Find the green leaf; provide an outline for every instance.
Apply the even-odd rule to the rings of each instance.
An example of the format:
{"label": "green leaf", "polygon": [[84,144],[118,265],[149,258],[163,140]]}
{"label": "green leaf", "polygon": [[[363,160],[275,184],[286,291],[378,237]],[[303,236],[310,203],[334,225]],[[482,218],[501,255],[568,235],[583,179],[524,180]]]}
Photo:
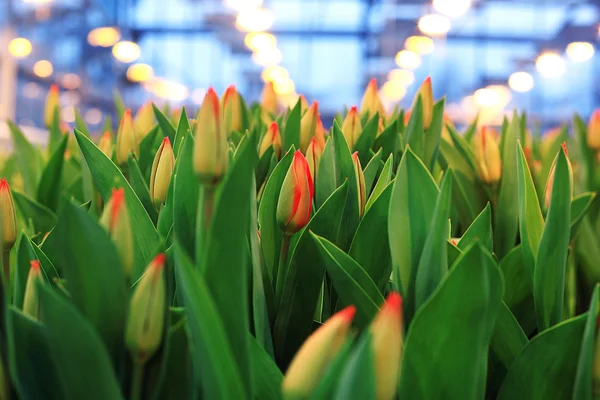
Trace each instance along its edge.
{"label": "green leaf", "polygon": [[355,305],[357,312],[356,316],[354,320],[359,328],[367,326],[379,309],[379,306],[385,301],[383,296],[373,281],[361,266],[348,255],[332,243],[326,239],[316,235],[311,232],[311,236],[315,240],[318,249],[323,259],[327,273],[330,278],[341,301],[340,307],[344,307],[350,305]]}
{"label": "green leaf", "polygon": [[587,125],[581,118],[579,115],[574,115],[573,126],[579,147],[579,151],[581,158],[583,174],[583,179],[585,183],[584,187],[586,191],[596,191],[598,188],[596,184],[596,156],[594,150],[590,149],[587,144]]}
{"label": "green leaf", "polygon": [[60,125],[61,118],[60,115],[60,109],[57,105],[53,111],[53,118],[51,123],[48,128],[49,132],[48,147],[48,151],[51,155],[56,151],[63,136],[63,134]]}
{"label": "green leaf", "polygon": [[169,137],[171,143],[175,143],[175,139],[176,131],[171,122],[170,118],[165,115],[155,104],[152,104],[154,112],[160,128],[162,132],[164,137]]}
{"label": "green leaf", "polygon": [[369,197],[365,206],[365,213],[368,211],[381,194],[387,187],[391,181],[392,177],[393,160],[393,156],[390,156],[385,163],[381,173],[377,182],[370,196]]}
{"label": "green leaf", "polygon": [[517,321],[506,304],[502,301],[498,314],[491,339],[490,346],[496,356],[502,363],[504,367],[508,370],[514,361],[528,342],[527,337]]}
{"label": "green leaf", "polygon": [[484,399],[488,350],[497,314],[501,304],[502,281],[501,276],[490,254],[483,247],[476,243],[465,252],[455,263],[438,289],[415,315],[409,328],[404,347],[399,395],[400,399]]}
{"label": "green leaf", "polygon": [[314,182],[315,186],[315,195],[314,200],[316,209],[319,209],[323,204],[335,190],[337,188],[335,159],[334,140],[328,139],[323,151],[319,165],[318,174]]}
{"label": "green leaf", "polygon": [[572,399],[577,400],[592,399],[593,376],[594,360],[594,355],[596,328],[599,308],[599,286],[596,284],[592,295],[581,342],[581,346],[579,356]]}
{"label": "green leaf", "polygon": [[347,340],[340,348],[337,354],[322,375],[311,395],[310,400],[328,400],[333,398],[335,391],[338,387],[338,383],[343,372],[345,372],[345,368],[348,362],[349,356],[354,348],[352,340]]}
{"label": "green leaf", "polygon": [[398,150],[400,148],[399,123],[399,119],[396,119],[386,127],[380,136],[376,138],[374,149],[382,149],[382,159],[388,159],[390,155],[394,155],[394,160],[400,160],[397,156]]}
{"label": "green leaf", "polygon": [[493,247],[492,224],[492,213],[490,204],[488,203],[482,212],[477,217],[461,238],[458,244],[458,248],[464,251],[469,245],[478,240],[484,248],[485,248],[492,253]]}
{"label": "green leaf", "polygon": [[301,148],[300,147],[301,127],[301,103],[300,98],[296,104],[291,110],[288,114],[285,123],[282,138],[282,144],[284,149],[288,149],[293,146],[297,149]]}
{"label": "green leaf", "polygon": [[252,336],[250,336],[250,347],[249,345],[251,365],[253,372],[253,376],[255,391],[255,398],[263,400],[276,400],[281,399],[281,387],[283,379],[283,375],[272,359]]}
{"label": "green leaf", "polygon": [[40,234],[42,235],[52,230],[56,223],[56,216],[54,212],[23,193],[12,191],[14,201],[24,221],[25,221],[33,226],[34,230],[33,234]]}
{"label": "green leaf", "polygon": [[417,100],[412,109],[410,118],[404,135],[406,143],[418,158],[423,159],[425,150],[424,143],[423,109],[422,97],[419,94]]}
{"label": "green leaf", "polygon": [[445,98],[442,98],[434,104],[431,123],[425,134],[424,143],[424,161],[431,171],[432,171],[438,158],[438,154],[441,137],[443,122],[444,107],[445,103]]}
{"label": "green leaf", "polygon": [[115,109],[117,116],[119,122],[122,118],[126,108],[123,100],[120,94],[117,89],[113,89],[113,98]]}
{"label": "green leaf", "polygon": [[24,190],[27,195],[34,196],[36,192],[36,189],[41,167],[40,160],[40,156],[38,151],[28,140],[17,126],[13,122],[6,120],[11,133],[14,149],[14,153],[17,161],[18,169],[23,179]]}
{"label": "green leaf", "polygon": [[133,190],[136,194],[154,224],[157,222],[158,216],[150,196],[149,189],[145,181],[137,161],[134,155],[130,154],[128,158],[129,182]]}
{"label": "green leaf", "polygon": [[256,184],[260,187],[265,181],[267,177],[270,167],[272,159],[277,157],[274,156],[274,151],[272,147],[269,147],[263,154],[260,158],[257,164],[256,169]]}
{"label": "green leaf", "polygon": [[[48,335],[48,340],[51,344],[50,349],[64,394],[64,399],[95,399],[102,400],[123,398],[111,364],[110,356],[95,329],[73,306],[46,287],[40,287],[41,316]],[[102,298],[98,304],[106,304],[107,298]],[[115,321],[106,321],[109,326]]]}
{"label": "green leaf", "polygon": [[365,180],[365,185],[367,197],[371,193],[371,189],[373,185],[381,167],[381,149],[379,149],[376,154],[372,157],[366,166],[363,171]]}
{"label": "green leaf", "polygon": [[240,372],[235,361],[234,354],[228,342],[224,325],[218,312],[217,307],[210,294],[207,284],[199,272],[195,270],[191,262],[180,245],[175,242],[175,251],[177,286],[181,291],[185,303],[191,342],[193,368],[196,379],[196,388],[202,387],[204,398],[211,399],[239,399],[246,398]]}
{"label": "green leaf", "polygon": [[355,350],[350,356],[340,377],[338,388],[333,398],[336,400],[355,399],[367,400],[368,399],[376,399],[377,379],[375,369],[375,356],[372,350],[370,333],[366,331],[361,338]]}
{"label": "green leaf", "polygon": [[140,143],[140,157],[138,161],[140,170],[142,171],[142,175],[149,179],[151,170],[150,170],[157,151],[163,138],[159,133],[159,128],[156,126],[148,132],[143,138]]}
{"label": "green leaf", "polygon": [[369,161],[370,157],[369,153],[375,142],[376,137],[378,132],[379,122],[379,115],[376,113],[367,123],[364,127],[355,144],[354,145],[353,151],[359,151],[359,158],[361,162],[361,165],[366,166]]}
{"label": "green leaf", "polygon": [[580,226],[583,219],[590,209],[593,202],[596,197],[596,193],[587,192],[574,197],[571,204],[571,233],[570,235],[571,239],[575,238]]}
{"label": "green leaf", "polygon": [[185,107],[182,107],[174,139],[173,146],[174,153],[176,157],[179,155],[180,146],[183,139],[187,133],[193,134],[190,126],[188,117],[186,112]]}
{"label": "green leaf", "polygon": [[549,328],[562,320],[563,303],[565,286],[565,275],[570,235],[569,226],[571,219],[571,205],[572,187],[571,168],[563,149],[558,154],[556,165],[549,210],[540,242],[533,278],[533,291],[538,327],[540,331]]}
{"label": "green leaf", "polygon": [[523,252],[520,244],[511,250],[500,262],[500,268],[503,274],[505,283],[505,292],[503,296],[503,300],[509,308],[522,327],[526,334],[532,333],[535,329],[535,313],[530,276],[523,259]]}
{"label": "green leaf", "polygon": [[75,127],[82,133],[87,137],[91,137],[89,130],[78,108],[74,108],[75,116]]}

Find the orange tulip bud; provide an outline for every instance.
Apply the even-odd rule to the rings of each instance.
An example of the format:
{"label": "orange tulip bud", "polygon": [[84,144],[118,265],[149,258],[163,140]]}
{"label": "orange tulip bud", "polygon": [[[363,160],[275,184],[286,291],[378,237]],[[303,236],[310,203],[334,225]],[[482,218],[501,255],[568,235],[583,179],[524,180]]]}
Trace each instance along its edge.
{"label": "orange tulip bud", "polygon": [[229,138],[233,132],[240,131],[242,126],[241,107],[240,97],[234,85],[230,85],[226,90],[221,100],[221,103],[223,115],[223,126],[224,132]]}
{"label": "orange tulip bud", "polygon": [[150,131],[154,125],[155,117],[152,105],[150,101],[145,103],[140,107],[135,116],[134,121],[134,129],[136,136],[137,141],[140,142]]}
{"label": "orange tulip bud", "polygon": [[[549,209],[550,203],[551,201],[552,191],[554,180],[556,165],[558,157],[556,157],[553,163],[546,183],[544,199],[544,205],[546,209]],[[568,162],[569,162],[568,153],[566,142],[564,142],[561,146],[564,152]]]}
{"label": "orange tulip bud", "polygon": [[301,151],[297,150],[294,155],[293,161],[288,170],[282,186],[278,202],[276,214],[277,220],[280,227],[286,235],[291,235],[297,232],[305,226],[310,220],[314,190],[313,182],[308,163]]}
{"label": "orange tulip bud", "polygon": [[362,131],[361,119],[356,106],[352,106],[344,120],[341,128],[349,148],[352,150]]}
{"label": "orange tulip bud", "polygon": [[23,313],[34,319],[39,319],[39,313],[40,307],[38,286],[44,282],[40,268],[40,264],[39,260],[30,261],[30,268],[27,279],[24,296]]}
{"label": "orange tulip bud", "polygon": [[261,104],[263,111],[269,114],[277,114],[278,108],[278,100],[276,92],[275,93],[273,82],[270,81],[265,83],[262,93],[261,98]]}
{"label": "orange tulip bud", "polygon": [[133,235],[131,227],[131,223],[129,213],[126,205],[124,188],[113,190],[111,197],[107,202],[100,220],[101,225],[105,228],[115,245],[124,270],[126,277],[130,277],[134,262],[133,253]]}
{"label": "orange tulip bud", "polygon": [[309,398],[323,374],[347,340],[352,320],[355,313],[355,306],[349,306],[332,316],[307,339],[296,354],[287,371],[282,384],[283,398]]}
{"label": "orange tulip bud", "polygon": [[308,148],[308,146],[311,140],[315,135],[317,126],[318,116],[319,116],[318,109],[318,102],[315,101],[301,119],[300,136],[300,148],[304,154]]}
{"label": "orange tulip bud", "polygon": [[111,158],[113,149],[113,141],[112,134],[108,131],[106,131],[102,136],[99,142],[98,146],[101,151],[109,158]]}
{"label": "orange tulip bud", "polygon": [[373,117],[377,112],[381,116],[385,116],[385,110],[381,101],[379,97],[378,90],[377,81],[373,78],[369,83],[363,95],[360,112],[363,113],[367,113],[369,119]]}
{"label": "orange tulip bud", "polygon": [[499,148],[497,143],[489,133],[486,127],[482,127],[478,132],[475,138],[475,156],[480,180],[486,183],[492,184],[496,183],[500,180],[502,171],[501,161]]}
{"label": "orange tulip bud", "polygon": [[209,88],[207,92],[203,103],[199,112],[195,127],[194,169],[202,184],[209,185],[215,185],[220,182],[223,177],[227,172],[229,159],[227,140],[221,126],[221,117],[218,97],[214,89]]}
{"label": "orange tulip bud", "polygon": [[150,182],[150,195],[156,209],[159,210],[161,205],[165,203],[172,174],[174,169],[175,159],[170,141],[168,137],[165,137],[162,142],[155,156],[152,167]]}
{"label": "orange tulip bud", "polygon": [[432,119],[434,102],[432,90],[431,77],[427,77],[420,87],[413,101],[412,108],[414,109],[419,95],[421,96],[423,116],[423,125],[425,129],[428,129],[431,124]]}
{"label": "orange tulip bud", "polygon": [[55,114],[57,108],[60,108],[60,90],[57,84],[51,84],[49,92],[47,96],[45,106],[44,121],[47,127],[51,126],[53,122]]}
{"label": "orange tulip bud", "polygon": [[596,151],[600,151],[600,109],[596,109],[593,113],[590,119],[587,130],[587,143],[590,148]]}
{"label": "orange tulip bud", "polygon": [[316,138],[313,138],[308,148],[307,152],[306,157],[309,167],[310,173],[315,182],[317,176],[320,162],[323,151],[323,147],[319,143]]}
{"label": "orange tulip bud", "polygon": [[281,154],[282,143],[279,128],[277,122],[272,122],[262,140],[259,151],[259,158],[272,146],[278,160],[280,158]]}
{"label": "orange tulip bud", "polygon": [[317,123],[315,131],[315,137],[317,140],[320,146],[324,148],[325,146],[326,141],[325,137],[326,137],[328,131],[325,128],[322,121],[320,114],[319,114],[317,119]]}
{"label": "orange tulip bud", "polygon": [[362,168],[360,162],[358,151],[352,154],[352,158],[354,166],[355,175],[357,186],[358,192],[358,196],[359,216],[362,217],[363,215],[366,203],[366,189],[365,180]]}
{"label": "orange tulip bud", "polygon": [[372,339],[372,347],[375,358],[376,386],[377,399],[381,400],[394,398],[400,373],[403,345],[402,299],[398,293],[393,292],[388,297],[369,328]]}
{"label": "orange tulip bud", "polygon": [[125,165],[127,162],[129,154],[134,153],[137,157],[139,153],[139,145],[135,133],[134,125],[130,110],[128,108],[124,113],[119,126],[117,134],[116,153],[116,157],[118,165]]}
{"label": "orange tulip bud", "polygon": [[16,216],[13,198],[9,185],[5,177],[0,180],[0,211],[2,231],[0,233],[2,236],[2,243],[4,251],[10,251],[15,243],[17,235],[17,231]]}

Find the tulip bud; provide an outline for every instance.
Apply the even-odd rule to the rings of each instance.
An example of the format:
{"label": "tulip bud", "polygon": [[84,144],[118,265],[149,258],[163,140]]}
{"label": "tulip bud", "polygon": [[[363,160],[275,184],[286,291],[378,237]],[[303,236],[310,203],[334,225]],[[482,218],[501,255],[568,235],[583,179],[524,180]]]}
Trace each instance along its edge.
{"label": "tulip bud", "polygon": [[203,103],[199,112],[195,127],[194,170],[202,184],[207,185],[215,185],[220,182],[223,177],[227,172],[229,159],[228,150],[228,145],[226,137],[222,130],[219,103],[217,95],[213,88],[209,88],[205,96]]}
{"label": "tulip bud", "polygon": [[47,127],[49,127],[52,125],[55,115],[56,109],[60,107],[60,90],[57,84],[52,84],[46,99],[45,108],[44,120]]}
{"label": "tulip bud", "polygon": [[112,154],[113,146],[113,139],[111,133],[107,130],[102,136],[99,142],[98,146],[101,151],[109,158],[111,158]]}
{"label": "tulip bud", "polygon": [[281,153],[282,143],[279,128],[277,122],[272,122],[264,136],[261,142],[259,153],[260,158],[271,146],[276,156],[279,160]]}
{"label": "tulip bud", "polygon": [[127,163],[128,157],[132,151],[137,157],[139,153],[139,145],[135,133],[133,120],[131,114],[131,112],[128,108],[124,113],[119,126],[117,134],[116,147],[116,157],[118,165],[124,165]]}
{"label": "tulip bud", "polygon": [[600,109],[596,109],[593,113],[590,119],[587,130],[587,143],[590,149],[596,151],[600,151]]}
{"label": "tulip bud", "polygon": [[401,364],[403,345],[402,299],[398,293],[394,292],[389,295],[370,326],[373,353],[375,357],[376,387],[377,399],[381,400],[386,399],[393,399],[396,393]]}
{"label": "tulip bud", "polygon": [[140,108],[137,112],[134,119],[134,129],[137,141],[139,142],[149,133],[153,126],[155,118],[153,108],[151,102],[145,102]]}
{"label": "tulip bud", "polygon": [[556,150],[552,148],[557,138],[561,133],[561,127],[556,127],[551,129],[544,134],[541,141],[540,146],[540,154],[542,158],[543,158],[549,155],[549,153]]}
{"label": "tulip bud", "polygon": [[151,261],[135,288],[130,303],[126,326],[125,340],[134,362],[144,365],[154,354],[161,344],[162,339],[166,308],[165,300],[166,296],[164,267],[166,260],[165,255],[161,253]]}
{"label": "tulip bud", "polygon": [[39,313],[40,307],[38,286],[44,283],[40,267],[40,263],[38,259],[30,262],[30,268],[27,279],[24,296],[23,311],[24,314],[28,315],[34,319],[39,319]]}
{"label": "tulip bud", "polygon": [[318,102],[315,101],[301,119],[300,136],[300,148],[304,154],[308,148],[308,146],[313,136],[315,136],[318,118]]}
{"label": "tulip bud", "polygon": [[150,182],[150,195],[156,209],[159,210],[161,205],[165,203],[167,196],[169,185],[174,168],[175,160],[171,144],[169,138],[165,137],[155,156],[152,166]]}
{"label": "tulip bud", "polygon": [[316,179],[317,175],[321,158],[323,151],[323,147],[319,143],[316,138],[313,138],[308,148],[307,152],[306,157],[309,167],[310,173],[313,179],[313,183]]}
{"label": "tulip bud", "polygon": [[10,251],[15,243],[17,235],[17,231],[16,216],[13,198],[9,185],[5,177],[0,180],[0,215],[2,219],[2,231],[0,232],[2,236],[3,251]]}
{"label": "tulip bud", "polygon": [[432,89],[431,81],[431,77],[427,77],[420,87],[413,101],[412,108],[414,109],[419,95],[421,96],[423,116],[423,123],[424,129],[428,129],[431,124],[433,113],[433,109],[434,103]]}
{"label": "tulip bud", "polygon": [[355,175],[357,186],[358,192],[358,196],[359,216],[362,217],[363,215],[366,203],[366,191],[365,180],[362,168],[360,162],[358,151],[357,151],[352,154],[352,158],[354,166]]}
{"label": "tulip bud", "polygon": [[279,225],[286,235],[291,235],[297,232],[305,226],[310,219],[314,192],[313,182],[308,163],[301,151],[297,150],[294,155],[293,161],[288,170],[283,183],[280,194],[277,207],[276,216]]}
{"label": "tulip bud", "polygon": [[126,205],[124,188],[113,190],[112,195],[105,207],[100,220],[101,225],[105,228],[115,245],[127,278],[129,278],[132,270],[134,261],[133,254],[133,235],[131,227],[131,223],[129,213]]}
{"label": "tulip bud", "polygon": [[492,137],[486,127],[482,127],[478,132],[475,138],[475,155],[477,166],[477,168],[481,181],[490,184],[495,184],[500,180],[502,169],[499,148],[497,142]]}
{"label": "tulip bud", "polygon": [[308,110],[309,106],[309,104],[305,96],[304,95],[300,95],[299,97],[301,105],[301,115],[305,115],[303,114]]}
{"label": "tulip bud", "polygon": [[352,106],[343,122],[342,127],[341,128],[349,148],[353,149],[354,146],[359,137],[362,132],[362,127],[359,113],[356,106]]}
{"label": "tulip bud", "polygon": [[381,116],[385,116],[385,111],[382,103],[379,97],[378,90],[377,81],[373,78],[369,83],[364,93],[361,104],[361,113],[367,113],[369,119],[373,117],[377,112]]}
{"label": "tulip bud", "polygon": [[355,306],[349,306],[329,318],[324,324],[311,334],[297,352],[288,369],[282,383],[282,391],[285,398],[309,398],[323,374],[347,341],[351,323],[355,313]]}
{"label": "tulip bud", "polygon": [[241,109],[240,97],[234,85],[230,85],[226,90],[221,100],[221,104],[223,116],[223,126],[224,132],[229,138],[233,132],[240,131],[242,126]]}
{"label": "tulip bud", "polygon": [[326,139],[325,138],[328,132],[325,128],[322,121],[320,114],[319,114],[317,119],[317,123],[315,131],[315,137],[317,140],[320,146],[324,148],[326,143]]}
{"label": "tulip bud", "polygon": [[278,108],[278,100],[276,92],[275,93],[273,82],[270,81],[265,83],[262,93],[261,98],[261,104],[263,111],[267,114],[277,114]]}
{"label": "tulip bud", "polygon": [[[546,184],[545,190],[544,203],[546,210],[548,210],[550,205],[552,193],[553,184],[554,180],[556,165],[558,157],[556,157],[551,167]],[[568,152],[565,141],[561,146],[567,158],[567,161],[569,161]]]}

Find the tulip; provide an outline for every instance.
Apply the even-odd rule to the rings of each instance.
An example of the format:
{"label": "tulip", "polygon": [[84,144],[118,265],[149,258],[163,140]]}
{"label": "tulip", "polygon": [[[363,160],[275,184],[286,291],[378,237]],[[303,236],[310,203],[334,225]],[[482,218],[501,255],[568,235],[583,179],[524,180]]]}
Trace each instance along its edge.
{"label": "tulip", "polygon": [[420,87],[413,101],[412,108],[413,110],[415,106],[417,101],[420,94],[422,105],[423,119],[423,123],[424,129],[428,129],[431,124],[432,119],[434,102],[433,97],[431,81],[431,77],[427,77]]}
{"label": "tulip", "polygon": [[312,178],[307,160],[300,150],[296,150],[292,163],[284,179],[279,198],[276,213],[277,220],[280,227],[286,235],[291,235],[297,232],[307,224],[311,215],[314,190]]}
{"label": "tulip", "polygon": [[149,132],[153,127],[155,118],[152,104],[151,102],[147,102],[143,104],[137,112],[134,119],[134,130],[136,138],[139,143]]}
{"label": "tulip", "polygon": [[116,147],[116,157],[118,165],[124,165],[126,164],[130,153],[134,153],[137,157],[139,153],[139,145],[135,133],[134,125],[130,110],[128,108],[124,113],[119,126],[117,134]]}
{"label": "tulip", "polygon": [[160,210],[161,205],[165,203],[167,196],[169,185],[174,168],[175,160],[171,144],[169,138],[165,137],[155,156],[152,166],[150,182],[150,195],[154,205],[157,210]]}
{"label": "tulip", "polygon": [[221,126],[221,117],[218,97],[214,89],[209,88],[207,92],[197,118],[195,129],[194,168],[196,174],[202,184],[210,186],[215,185],[220,182],[226,173],[228,168],[229,157],[227,140]]}
{"label": "tulip", "polygon": [[278,160],[281,155],[282,143],[278,123],[274,121],[270,124],[269,128],[262,139],[259,151],[259,157],[261,157],[271,146]]}
{"label": "tulip", "polygon": [[555,127],[546,132],[542,137],[540,145],[540,154],[543,159],[551,153],[551,152],[556,151],[552,146],[553,146],[557,138],[561,133],[561,127]]}
{"label": "tulip", "polygon": [[308,148],[307,152],[306,157],[309,167],[310,173],[314,182],[317,176],[321,158],[324,149],[319,143],[316,138],[313,138]]}
{"label": "tulip", "polygon": [[352,106],[344,120],[341,128],[349,148],[352,150],[362,131],[361,119],[356,106]]}
{"label": "tulip", "polygon": [[34,319],[39,319],[39,312],[40,308],[39,297],[39,285],[44,283],[40,267],[40,263],[38,259],[30,262],[30,268],[27,279],[24,296],[23,311],[24,314],[28,315]]}
{"label": "tulip", "polygon": [[4,252],[7,252],[11,250],[16,240],[17,234],[16,214],[12,194],[6,178],[2,178],[0,181],[0,211],[2,219],[2,231],[0,232],[2,236],[2,243]]}
{"label": "tulip", "polygon": [[98,146],[101,151],[109,158],[111,158],[112,154],[113,146],[113,139],[111,133],[107,130],[102,136],[99,142]]}
{"label": "tulip", "polygon": [[319,114],[318,111],[318,102],[315,101],[301,119],[300,136],[300,148],[304,154],[305,153],[312,138],[315,136]]}
{"label": "tulip", "polygon": [[301,115],[305,115],[303,114],[308,110],[309,106],[309,104],[305,96],[304,95],[300,95],[299,98],[301,105]]}
{"label": "tulip", "polygon": [[[558,157],[556,157],[551,167],[546,184],[545,190],[544,203],[546,210],[548,210],[550,205],[551,199],[554,180],[556,165]],[[568,152],[565,141],[561,146],[567,158],[567,161],[569,161]]]}
{"label": "tulip", "polygon": [[349,306],[332,316],[307,339],[297,352],[288,369],[282,383],[282,391],[285,398],[309,398],[321,378],[348,339],[351,323],[355,313],[355,306]]}
{"label": "tulip", "polygon": [[270,115],[274,115],[277,114],[278,108],[278,100],[276,92],[275,93],[273,82],[265,82],[262,93],[261,98],[261,104],[263,111],[270,120]]}
{"label": "tulip", "polygon": [[240,131],[242,128],[241,103],[240,97],[234,85],[230,85],[226,90],[221,100],[221,104],[223,115],[223,126],[224,132],[229,138],[233,132]]}
{"label": "tulip", "polygon": [[317,140],[320,146],[324,148],[325,146],[326,139],[325,138],[328,132],[325,128],[322,121],[320,114],[318,114],[317,123],[315,131],[315,137]]}
{"label": "tulip", "polygon": [[587,143],[589,148],[595,151],[600,151],[600,109],[596,109],[593,113],[588,124],[587,133]]}
{"label": "tulip", "polygon": [[100,220],[101,225],[105,228],[115,245],[125,273],[126,277],[129,278],[132,270],[134,261],[133,254],[133,235],[131,227],[131,223],[129,213],[126,205],[124,188],[113,190],[111,197],[107,203]]}
{"label": "tulip", "polygon": [[125,341],[134,362],[143,365],[152,357],[161,344],[165,319],[166,305],[166,295],[164,267],[166,260],[165,255],[161,253],[150,262],[135,288],[130,301],[129,310],[126,324]]}
{"label": "tulip", "polygon": [[355,176],[358,192],[358,196],[359,216],[362,217],[363,215],[366,203],[366,191],[364,174],[361,166],[358,151],[357,151],[352,154],[352,158],[354,166]]}
{"label": "tulip", "polygon": [[382,400],[393,399],[396,393],[400,372],[403,344],[402,301],[402,299],[398,293],[393,292],[388,297],[369,328],[371,334],[373,354],[375,359],[376,389],[377,399]]}
{"label": "tulip", "polygon": [[379,97],[377,83],[376,79],[371,79],[363,95],[360,112],[363,113],[367,113],[369,119],[373,117],[377,112],[381,116],[385,116],[385,111],[382,103]]}
{"label": "tulip", "polygon": [[478,131],[478,133],[475,138],[475,155],[477,166],[477,168],[481,181],[490,184],[495,184],[500,180],[502,169],[499,148],[497,143],[491,136],[485,126]]}
{"label": "tulip", "polygon": [[60,106],[60,89],[56,84],[52,84],[46,99],[45,107],[44,120],[47,127],[50,127],[53,123],[56,111]]}

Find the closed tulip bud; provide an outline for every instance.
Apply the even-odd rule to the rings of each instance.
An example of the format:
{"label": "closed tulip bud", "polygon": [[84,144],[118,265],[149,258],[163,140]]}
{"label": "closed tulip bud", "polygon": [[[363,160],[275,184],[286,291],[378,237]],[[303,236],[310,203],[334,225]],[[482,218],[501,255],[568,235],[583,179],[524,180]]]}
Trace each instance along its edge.
{"label": "closed tulip bud", "polygon": [[358,192],[358,196],[359,216],[362,217],[363,215],[366,203],[366,189],[365,180],[362,168],[360,162],[358,151],[352,154],[352,158],[354,166],[355,175],[357,186]]}
{"label": "closed tulip bud", "polygon": [[166,201],[169,185],[174,168],[175,160],[174,155],[170,141],[168,137],[165,137],[162,142],[155,156],[152,166],[150,182],[150,195],[156,209],[159,210],[161,206]]}
{"label": "closed tulip bud", "polygon": [[12,194],[6,178],[2,178],[0,181],[0,215],[2,219],[2,231],[0,232],[2,236],[3,251],[10,251],[15,243],[17,235],[16,214]]}
{"label": "closed tulip bud", "polygon": [[47,96],[45,106],[44,121],[47,127],[49,127],[52,125],[55,115],[56,110],[60,107],[60,89],[56,84],[52,84],[50,88],[49,92]]}
{"label": "closed tulip bud", "polygon": [[[546,184],[545,190],[544,201],[544,205],[547,211],[550,205],[554,180],[556,165],[558,157],[556,157],[551,167]],[[566,143],[562,143],[561,147],[564,152],[568,162],[569,162],[568,153]]]}
{"label": "closed tulip bud", "polygon": [[30,262],[30,268],[27,279],[24,296],[23,311],[24,314],[28,315],[34,319],[39,319],[39,312],[40,308],[39,297],[39,285],[44,283],[41,271],[39,259]]}
{"label": "closed tulip bud", "polygon": [[265,82],[262,93],[261,98],[261,104],[263,111],[269,114],[273,114],[273,115],[277,114],[278,108],[278,97],[274,89],[273,82]]}
{"label": "closed tulip bud", "polygon": [[315,131],[315,137],[317,140],[320,146],[324,148],[325,146],[326,141],[325,137],[326,137],[328,131],[325,128],[322,121],[320,114],[319,114],[317,119],[317,123]]}
{"label": "closed tulip bud", "polygon": [[433,113],[433,109],[434,103],[432,90],[431,77],[427,77],[420,87],[413,101],[412,108],[414,109],[419,95],[421,96],[423,116],[423,123],[424,129],[428,129],[431,124]]}
{"label": "closed tulip bud", "polygon": [[596,151],[600,151],[600,109],[596,109],[593,113],[588,124],[587,133],[587,143],[589,148]]}
{"label": "closed tulip bud", "polygon": [[352,149],[359,137],[362,132],[362,128],[360,116],[356,106],[352,106],[344,120],[341,128],[349,148]]}
{"label": "closed tulip bud", "polygon": [[231,136],[232,132],[240,131],[242,127],[241,104],[239,95],[234,85],[230,85],[226,90],[221,100],[222,111],[223,115],[223,126],[225,134],[229,137]]}
{"label": "closed tulip bud", "polygon": [[113,140],[112,136],[110,132],[106,131],[102,136],[99,142],[98,146],[101,151],[109,158],[111,158],[113,149]]}
{"label": "closed tulip bud", "polygon": [[105,207],[100,220],[101,224],[108,233],[115,245],[127,278],[130,277],[134,261],[133,254],[133,235],[131,227],[131,223],[129,213],[126,205],[124,188],[113,190],[112,195]]}
{"label": "closed tulip bud", "polygon": [[478,132],[475,138],[475,153],[477,168],[481,181],[490,184],[495,184],[500,180],[502,169],[499,148],[497,143],[489,133],[486,127],[482,127]]}
{"label": "closed tulip bud", "polygon": [[202,184],[207,185],[215,185],[220,182],[227,171],[229,159],[228,150],[228,143],[221,125],[221,116],[218,97],[214,89],[209,88],[206,94],[196,121],[195,130],[194,167],[195,172]]}
{"label": "closed tulip bud", "polygon": [[147,135],[154,125],[155,117],[153,109],[151,102],[145,102],[140,108],[137,112],[134,119],[134,129],[138,143]]}
{"label": "closed tulip bud", "polygon": [[319,114],[318,111],[318,102],[315,101],[301,119],[300,136],[300,148],[304,153],[308,148],[308,146],[313,136],[315,136]]}
{"label": "closed tulip bud", "polygon": [[377,83],[376,79],[371,79],[363,95],[360,112],[363,113],[367,113],[369,119],[373,117],[377,112],[381,116],[385,116],[385,111],[382,103],[379,97]]}
{"label": "closed tulip bud", "polygon": [[309,106],[309,104],[305,96],[304,95],[300,95],[299,97],[301,105],[301,115],[305,115],[303,114],[308,110]]}
{"label": "closed tulip bud", "polygon": [[272,122],[269,127],[262,140],[259,151],[259,157],[261,157],[271,146],[278,160],[281,155],[282,144],[281,137],[279,129],[277,122]]}
{"label": "closed tulip bud", "polygon": [[126,325],[125,340],[134,362],[143,365],[151,358],[159,347],[162,341],[166,307],[165,301],[166,295],[164,267],[166,260],[165,255],[161,253],[152,260],[136,286],[130,302]]}
{"label": "closed tulip bud", "polygon": [[276,214],[277,220],[280,227],[286,235],[291,235],[297,232],[305,226],[310,219],[314,192],[314,188],[311,173],[306,159],[300,150],[296,150],[292,163],[286,174],[281,190],[278,202]]}
{"label": "closed tulip bud", "polygon": [[118,165],[124,165],[126,164],[130,153],[134,153],[137,157],[139,153],[139,145],[135,133],[134,125],[130,110],[128,108],[124,113],[119,125],[116,143],[116,157]]}
{"label": "closed tulip bud", "polygon": [[323,374],[347,341],[352,320],[355,313],[355,306],[349,306],[329,318],[324,324],[311,334],[297,352],[288,369],[282,383],[282,391],[285,398],[309,398]]}
{"label": "closed tulip bud", "polygon": [[375,357],[376,388],[377,400],[383,400],[393,399],[396,393],[400,371],[403,346],[402,299],[398,293],[393,292],[388,297],[369,328],[371,333],[373,353]]}
{"label": "closed tulip bud", "polygon": [[313,183],[315,181],[317,176],[320,162],[323,151],[323,147],[319,143],[316,138],[312,138],[311,142],[307,151],[306,157],[309,167],[310,173],[313,179]]}

